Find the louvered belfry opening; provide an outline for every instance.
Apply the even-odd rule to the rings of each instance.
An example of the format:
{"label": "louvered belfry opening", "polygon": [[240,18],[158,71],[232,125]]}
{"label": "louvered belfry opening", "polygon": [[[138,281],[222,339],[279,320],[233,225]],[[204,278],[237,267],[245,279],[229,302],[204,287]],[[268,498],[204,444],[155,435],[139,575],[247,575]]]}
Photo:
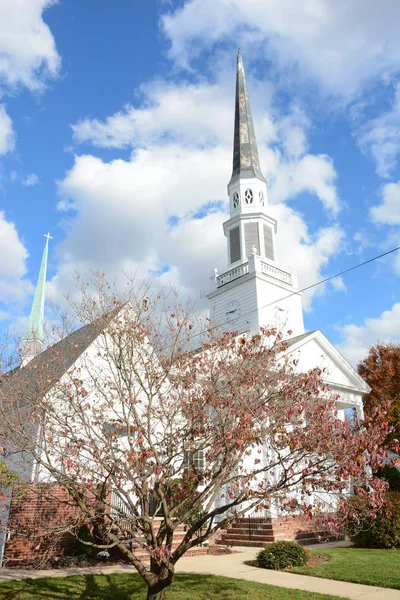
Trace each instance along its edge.
{"label": "louvered belfry opening", "polygon": [[264,238],[264,243],[265,257],[271,260],[275,260],[274,254],[273,235],[272,228],[267,225],[264,224],[263,228]]}
{"label": "louvered belfry opening", "polygon": [[260,254],[260,241],[258,223],[256,222],[248,222],[250,223],[245,223],[244,227],[245,237],[245,249],[247,259],[253,255],[253,248],[255,247],[259,256]]}
{"label": "louvered belfry opening", "polygon": [[240,230],[238,225],[230,230],[229,234],[230,252],[230,262],[233,263],[241,259],[241,251],[240,234]]}

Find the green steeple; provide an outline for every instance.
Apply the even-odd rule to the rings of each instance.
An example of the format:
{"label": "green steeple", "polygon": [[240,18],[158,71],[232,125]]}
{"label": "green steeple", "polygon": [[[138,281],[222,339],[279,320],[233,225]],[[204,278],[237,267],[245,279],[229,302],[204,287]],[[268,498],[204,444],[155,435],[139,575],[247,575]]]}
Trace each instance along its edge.
{"label": "green steeple", "polygon": [[44,321],[45,289],[47,268],[48,250],[48,243],[51,237],[48,233],[46,236],[46,242],[43,255],[38,280],[36,288],[32,307],[30,315],[28,328],[24,338],[25,342],[34,341],[39,342],[42,344],[44,340],[44,329],[43,325]]}

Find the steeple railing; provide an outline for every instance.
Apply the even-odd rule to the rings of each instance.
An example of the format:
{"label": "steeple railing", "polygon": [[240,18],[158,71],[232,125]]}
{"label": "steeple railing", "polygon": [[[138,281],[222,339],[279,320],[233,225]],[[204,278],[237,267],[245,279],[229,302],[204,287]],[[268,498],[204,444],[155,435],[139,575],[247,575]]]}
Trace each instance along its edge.
{"label": "steeple railing", "polygon": [[[249,273],[249,263],[246,262],[221,274],[216,277],[216,286],[219,288]],[[258,268],[263,274],[283,282],[290,285],[293,283],[291,274],[276,267],[265,261],[264,262],[261,257],[259,260],[259,266]]]}
{"label": "steeple railing", "polygon": [[268,263],[261,260],[261,272],[264,274],[280,280],[290,285],[292,284],[292,278],[291,274],[276,267],[275,267]]}
{"label": "steeple railing", "polygon": [[249,272],[249,266],[248,262],[243,264],[229,270],[221,274],[216,277],[217,288],[221,287],[224,285],[241,277]]}

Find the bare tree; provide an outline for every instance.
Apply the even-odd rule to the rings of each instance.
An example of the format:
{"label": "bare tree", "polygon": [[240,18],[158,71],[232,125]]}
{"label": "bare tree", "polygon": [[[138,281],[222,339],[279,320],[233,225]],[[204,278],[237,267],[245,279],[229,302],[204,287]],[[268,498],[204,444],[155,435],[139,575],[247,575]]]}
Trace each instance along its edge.
{"label": "bare tree", "polygon": [[[166,295],[145,287],[129,298],[116,295],[101,277],[93,293],[83,284],[79,302],[73,302],[75,315],[87,324],[34,359],[27,366],[2,378],[0,416],[3,426],[3,445],[26,452],[37,467],[38,481],[56,482],[64,487],[86,523],[93,529],[96,548],[105,549],[117,548],[147,582],[149,600],[163,600],[167,588],[173,583],[176,563],[189,550],[203,543],[231,521],[258,506],[282,506],[310,514],[315,510],[310,499],[315,488],[341,494],[347,491],[350,480],[359,493],[373,495],[375,508],[381,502],[385,483],[374,479],[368,466],[375,468],[383,462],[382,442],[387,433],[378,414],[366,440],[361,426],[355,427],[338,419],[335,406],[336,398],[325,386],[318,368],[301,374],[276,329],[264,329],[248,335],[221,334],[208,323],[208,329],[202,332],[194,306],[183,307],[173,289]],[[175,539],[178,526],[187,526],[183,539]],[[62,525],[76,533],[77,521]]]}

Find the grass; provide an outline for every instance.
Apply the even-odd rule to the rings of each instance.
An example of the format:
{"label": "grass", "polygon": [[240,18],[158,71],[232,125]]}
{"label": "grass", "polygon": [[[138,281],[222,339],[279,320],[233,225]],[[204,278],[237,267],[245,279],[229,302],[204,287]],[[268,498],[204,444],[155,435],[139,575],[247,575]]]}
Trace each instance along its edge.
{"label": "grass", "polygon": [[[94,575],[83,577],[76,576],[63,578],[29,579],[21,581],[10,581],[0,584],[0,600],[144,600],[146,596],[145,587],[138,575],[118,574],[111,575]],[[248,598],[252,600],[344,600],[334,596],[312,593],[305,591],[287,589],[240,580],[204,575],[178,575],[170,591],[166,595],[166,600],[244,600]]]}
{"label": "grass", "polygon": [[400,589],[400,550],[382,550],[351,548],[331,548],[333,549],[314,550],[315,554],[325,555],[329,556],[330,560],[326,562],[320,563],[313,567],[300,567],[289,570],[291,572],[325,578],[390,588]]}

